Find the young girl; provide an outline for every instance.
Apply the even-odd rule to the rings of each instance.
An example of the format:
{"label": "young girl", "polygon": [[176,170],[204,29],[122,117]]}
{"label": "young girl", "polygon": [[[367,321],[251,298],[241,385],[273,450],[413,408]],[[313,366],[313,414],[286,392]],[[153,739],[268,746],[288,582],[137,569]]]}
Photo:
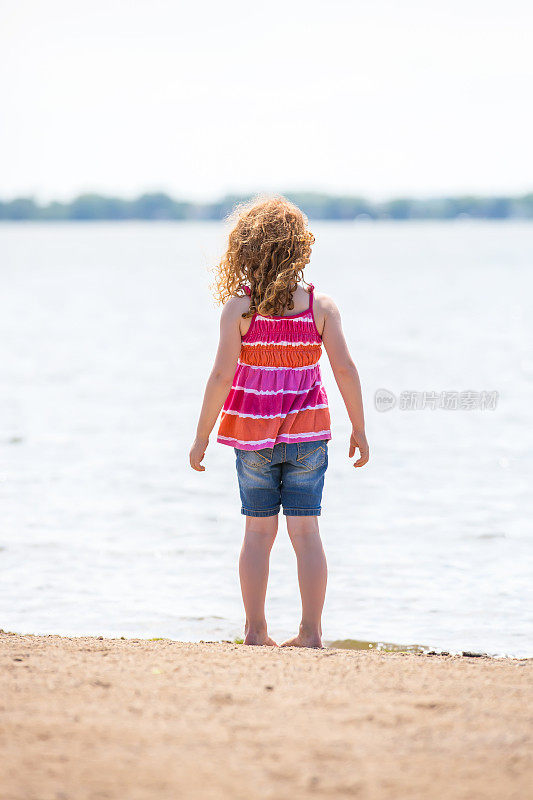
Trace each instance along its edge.
{"label": "young girl", "polygon": [[343,335],[339,311],[330,296],[314,293],[312,284],[302,285],[304,268],[309,262],[314,238],[301,211],[281,196],[239,207],[225,255],[216,270],[215,296],[223,306],[220,324],[220,343],[206,389],[190,460],[191,468],[204,472],[202,463],[212,430],[222,409],[217,442],[234,447],[242,508],[241,513],[246,515],[245,534],[239,563],[240,579],[246,616],[245,645],[277,645],[268,635],[264,607],[268,577],[270,552],[277,533],[280,506],[287,519],[288,533],[296,554],[303,615],[297,636],[285,642],[284,646],[321,647],[321,616],[326,591],[327,567],[318,527],[324,478],[328,462],[328,441],[331,437],[328,403],[319,368],[322,341],[352,424],[348,457],[359,449],[360,456],[353,466],[360,467],[368,462],[369,450],[366,439],[359,377]]}

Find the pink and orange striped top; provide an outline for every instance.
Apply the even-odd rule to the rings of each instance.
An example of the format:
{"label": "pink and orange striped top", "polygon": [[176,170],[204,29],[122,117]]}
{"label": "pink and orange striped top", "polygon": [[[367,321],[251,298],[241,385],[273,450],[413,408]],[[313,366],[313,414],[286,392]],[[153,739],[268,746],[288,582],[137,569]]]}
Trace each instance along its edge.
{"label": "pink and orange striped top", "polygon": [[[223,407],[216,441],[244,450],[255,450],[271,447],[281,442],[288,443],[331,439],[330,420],[327,396],[322,383],[319,362],[322,349],[322,340],[315,323],[313,313],[313,288],[311,284],[309,306],[304,312],[284,317],[265,317],[254,313],[248,332],[242,338],[241,350],[231,389]],[[250,288],[244,287],[248,295]]]}

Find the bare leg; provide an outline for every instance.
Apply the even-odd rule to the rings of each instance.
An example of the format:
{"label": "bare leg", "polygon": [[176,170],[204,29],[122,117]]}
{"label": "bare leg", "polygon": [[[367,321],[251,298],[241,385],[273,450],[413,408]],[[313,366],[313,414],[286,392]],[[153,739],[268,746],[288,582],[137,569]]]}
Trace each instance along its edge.
{"label": "bare leg", "polygon": [[282,646],[293,646],[321,648],[322,644],[321,616],[324,603],[327,580],[327,564],[320,536],[317,516],[286,516],[288,531],[297,558],[298,576],[302,605],[302,616],[299,633],[295,638],[285,641]]}
{"label": "bare leg", "polygon": [[245,637],[244,644],[249,645],[265,645],[278,646],[268,635],[264,608],[269,570],[269,560],[271,549],[277,533],[278,523],[278,515],[267,517],[254,517],[246,516],[245,534],[239,561],[239,570],[242,594],[246,615]]}

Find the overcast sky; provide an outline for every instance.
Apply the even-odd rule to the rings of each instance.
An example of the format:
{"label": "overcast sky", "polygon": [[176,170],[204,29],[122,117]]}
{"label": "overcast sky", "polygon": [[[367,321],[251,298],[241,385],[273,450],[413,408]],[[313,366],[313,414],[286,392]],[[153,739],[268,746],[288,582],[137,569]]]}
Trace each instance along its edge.
{"label": "overcast sky", "polygon": [[67,198],[87,190],[131,196],[142,191],[163,190],[184,198],[213,199],[227,192],[310,189],[382,197],[405,194],[425,196],[454,192],[517,193],[533,190],[533,54],[533,3],[520,0],[412,0],[315,0],[196,2],[176,0],[0,0],[0,198],[32,194],[40,199]]}

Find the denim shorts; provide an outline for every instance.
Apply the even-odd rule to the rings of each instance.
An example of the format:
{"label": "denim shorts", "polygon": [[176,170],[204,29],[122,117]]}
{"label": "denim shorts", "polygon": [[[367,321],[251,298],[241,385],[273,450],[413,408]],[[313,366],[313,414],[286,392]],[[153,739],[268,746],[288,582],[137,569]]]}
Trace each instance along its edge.
{"label": "denim shorts", "polygon": [[279,443],[275,446],[253,451],[234,448],[236,455],[236,463],[242,507],[241,513],[248,516],[263,517],[277,515],[283,505],[283,514],[289,516],[312,516],[321,514],[321,503],[325,472],[328,464],[328,440],[307,442],[287,443]]}

